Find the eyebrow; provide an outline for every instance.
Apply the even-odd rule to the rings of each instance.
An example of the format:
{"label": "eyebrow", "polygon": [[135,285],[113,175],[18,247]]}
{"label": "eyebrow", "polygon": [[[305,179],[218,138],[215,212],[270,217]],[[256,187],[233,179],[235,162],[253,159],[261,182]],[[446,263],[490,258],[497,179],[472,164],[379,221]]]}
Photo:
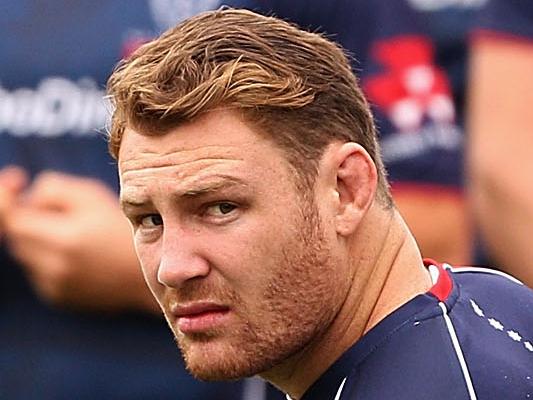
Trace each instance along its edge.
{"label": "eyebrow", "polygon": [[[233,188],[234,187],[250,187],[247,183],[236,177],[223,175],[217,175],[212,182],[203,182],[196,188],[189,189],[180,193],[173,194],[172,197],[179,198],[189,198],[189,199],[201,197],[220,190]],[[120,196],[120,206],[123,210],[127,208],[139,208],[149,206],[152,202],[148,199],[142,199],[128,198],[124,196]]]}
{"label": "eyebrow", "polygon": [[231,176],[216,176],[219,180],[209,183],[205,183],[201,186],[197,188],[187,190],[177,197],[185,197],[187,198],[200,197],[204,195],[224,189],[228,189],[234,187],[248,187],[249,185],[243,181],[238,178]]}
{"label": "eyebrow", "polygon": [[119,199],[119,204],[121,209],[124,210],[127,208],[136,208],[145,207],[151,203],[151,202],[147,201],[125,198],[121,195]]}

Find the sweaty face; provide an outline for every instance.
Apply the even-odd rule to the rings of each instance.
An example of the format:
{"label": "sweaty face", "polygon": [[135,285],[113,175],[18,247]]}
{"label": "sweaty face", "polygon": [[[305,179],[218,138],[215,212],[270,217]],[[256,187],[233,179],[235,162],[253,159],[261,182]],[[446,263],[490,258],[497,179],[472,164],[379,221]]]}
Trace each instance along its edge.
{"label": "sweaty face", "polygon": [[296,191],[290,168],[281,151],[256,133],[233,113],[226,111],[211,112],[194,123],[181,126],[163,136],[144,136],[130,129],[125,132],[119,156],[122,207],[133,225],[136,249],[148,284],[159,303],[182,351],[190,371],[201,379],[234,379],[267,371],[300,351],[327,328],[340,306],[336,267],[318,209],[310,199],[306,201]]}

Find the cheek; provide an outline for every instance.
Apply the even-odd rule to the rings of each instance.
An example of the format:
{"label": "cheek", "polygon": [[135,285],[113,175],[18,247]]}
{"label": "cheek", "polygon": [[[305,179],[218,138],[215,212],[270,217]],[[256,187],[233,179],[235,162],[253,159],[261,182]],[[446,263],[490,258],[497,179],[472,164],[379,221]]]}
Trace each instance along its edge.
{"label": "cheek", "polygon": [[138,241],[135,241],[135,249],[139,260],[144,278],[152,292],[157,295],[158,292],[162,286],[158,281],[157,277],[158,271],[158,267],[160,263],[160,252],[157,245],[155,244],[138,243]]}
{"label": "cheek", "polygon": [[274,238],[259,224],[251,224],[221,236],[206,236],[204,242],[206,246],[204,254],[212,268],[212,273],[219,276],[224,285],[238,296],[243,303],[245,309],[254,310],[259,306],[277,267],[279,256],[275,256],[279,246],[279,238]]}
{"label": "cheek", "polygon": [[[264,245],[262,242],[262,236],[254,234],[252,235],[237,235],[229,239],[223,244],[215,239],[210,249],[209,261],[223,278],[230,282],[240,290],[254,289],[250,285],[261,280],[261,276],[268,269],[265,265],[266,261]],[[267,247],[272,248],[272,243]]]}

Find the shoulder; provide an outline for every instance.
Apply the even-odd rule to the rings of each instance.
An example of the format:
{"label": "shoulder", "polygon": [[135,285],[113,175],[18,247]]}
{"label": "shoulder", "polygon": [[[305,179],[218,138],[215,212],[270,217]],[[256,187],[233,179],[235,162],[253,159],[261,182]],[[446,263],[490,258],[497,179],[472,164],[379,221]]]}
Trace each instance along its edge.
{"label": "shoulder", "polygon": [[531,330],[533,319],[533,290],[523,284],[517,279],[503,272],[494,269],[474,267],[453,267],[445,265],[446,270],[450,273],[454,284],[457,288],[458,303],[469,305],[475,316],[481,318],[488,313],[495,313],[510,320],[527,322],[524,326]]}
{"label": "shoulder", "polygon": [[[493,270],[474,268],[457,269],[447,266],[440,268],[439,280],[441,288],[436,294],[433,290],[412,300],[406,306],[418,311],[406,313],[405,306],[394,312],[375,330],[368,333],[352,350],[365,348],[365,355],[353,360],[351,371],[344,387],[341,399],[380,399],[384,398],[407,399],[473,399],[526,398],[527,393],[533,395],[533,292],[513,278]],[[398,316],[401,323],[389,324]]]}
{"label": "shoulder", "polygon": [[489,269],[472,267],[454,268],[448,266],[447,270],[451,274],[457,299],[445,303],[447,316],[447,329],[466,379],[470,379],[472,387],[479,398],[521,398],[533,393],[533,291],[514,278],[501,272]]}

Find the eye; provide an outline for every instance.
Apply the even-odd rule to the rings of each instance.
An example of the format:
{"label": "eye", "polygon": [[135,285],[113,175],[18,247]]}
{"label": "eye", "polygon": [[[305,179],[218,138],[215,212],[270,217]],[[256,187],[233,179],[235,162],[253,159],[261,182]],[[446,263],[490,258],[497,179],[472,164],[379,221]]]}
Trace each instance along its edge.
{"label": "eye", "polygon": [[229,202],[221,202],[219,203],[213,204],[207,207],[206,212],[206,214],[210,216],[221,217],[225,216],[229,214],[237,208],[237,205],[234,204]]}
{"label": "eye", "polygon": [[143,216],[140,220],[140,224],[143,228],[147,228],[148,229],[163,225],[163,221],[161,216],[158,214],[151,214],[149,215]]}

